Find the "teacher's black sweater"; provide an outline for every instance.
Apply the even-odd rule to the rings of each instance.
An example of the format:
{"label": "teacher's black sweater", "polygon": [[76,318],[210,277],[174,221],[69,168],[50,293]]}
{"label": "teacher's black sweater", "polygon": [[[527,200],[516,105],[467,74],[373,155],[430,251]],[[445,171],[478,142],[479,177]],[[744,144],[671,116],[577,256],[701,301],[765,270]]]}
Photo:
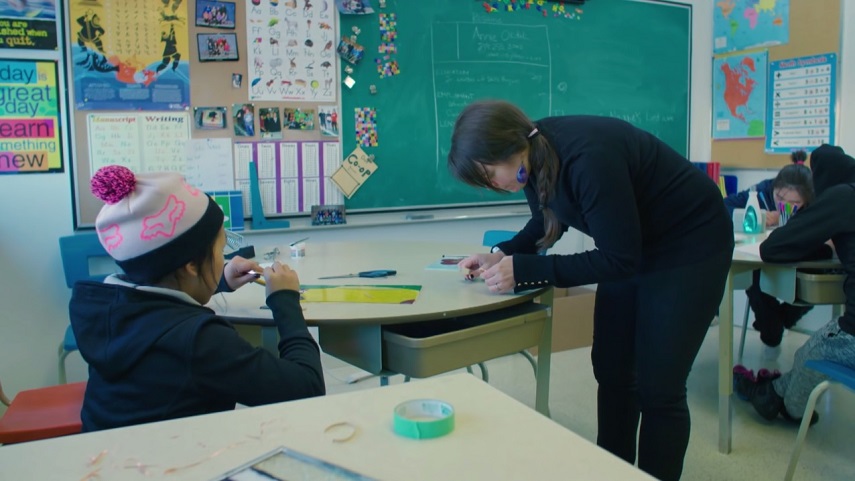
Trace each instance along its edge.
{"label": "teacher's black sweater", "polygon": [[538,172],[533,172],[524,190],[533,217],[514,238],[498,245],[505,254],[514,256],[514,273],[518,289],[545,284],[566,287],[628,278],[638,273],[691,264],[709,258],[711,254],[733,249],[733,227],[718,187],[708,176],[658,138],[619,119],[590,116],[547,117],[535,123],[554,149],[560,162],[554,197],[547,203],[561,223],[562,233],[571,227],[593,237],[596,249],[576,254],[538,256],[535,243],[544,233],[542,214],[538,206],[537,195]]}

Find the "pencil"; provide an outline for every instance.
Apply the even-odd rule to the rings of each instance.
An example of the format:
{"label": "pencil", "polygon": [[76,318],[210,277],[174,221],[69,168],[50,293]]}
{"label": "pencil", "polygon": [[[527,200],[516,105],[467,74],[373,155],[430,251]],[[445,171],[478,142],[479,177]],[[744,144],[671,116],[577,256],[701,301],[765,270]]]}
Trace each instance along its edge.
{"label": "pencil", "polygon": [[764,207],[767,211],[771,210],[769,207],[769,203],[767,202],[763,192],[758,192],[758,196]]}
{"label": "pencil", "polygon": [[306,238],[303,238],[290,244],[289,246],[292,247],[296,246],[296,245],[305,241],[309,239],[309,237],[304,237]]}

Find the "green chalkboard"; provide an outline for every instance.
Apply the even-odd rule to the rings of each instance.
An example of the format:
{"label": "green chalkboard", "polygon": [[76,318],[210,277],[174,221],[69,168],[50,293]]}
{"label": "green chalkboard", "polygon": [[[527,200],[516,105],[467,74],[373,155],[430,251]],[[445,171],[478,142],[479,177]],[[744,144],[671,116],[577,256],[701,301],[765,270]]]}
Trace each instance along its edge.
{"label": "green chalkboard", "polygon": [[[466,104],[480,98],[500,98],[516,103],[533,119],[552,115],[589,114],[619,117],[653,133],[683,154],[688,153],[691,40],[691,6],[670,3],[623,0],[591,0],[578,10],[568,4],[569,14],[555,16],[551,10],[557,3],[544,3],[545,15],[534,6],[507,12],[506,2],[495,2],[501,9],[488,13],[482,0],[387,0],[384,10],[374,0],[374,15],[341,15],[341,36],[350,37],[358,29],[357,42],[364,47],[364,56],[350,75],[356,82],[351,89],[342,84],[342,144],[345,155],[357,146],[356,110],[372,108],[378,146],[362,146],[367,153],[374,154],[378,169],[346,203],[348,209],[369,210],[483,204],[523,200],[521,193],[509,197],[466,186],[452,178],[445,164],[455,117]],[[380,53],[382,23],[387,25],[394,13],[394,52]],[[382,77],[377,68],[396,60],[399,74]]]}

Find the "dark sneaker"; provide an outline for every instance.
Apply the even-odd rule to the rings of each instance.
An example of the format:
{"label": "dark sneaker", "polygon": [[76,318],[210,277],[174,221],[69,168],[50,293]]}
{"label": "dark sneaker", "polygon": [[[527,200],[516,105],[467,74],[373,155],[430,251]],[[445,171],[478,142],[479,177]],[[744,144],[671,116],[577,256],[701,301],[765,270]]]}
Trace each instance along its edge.
{"label": "dark sneaker", "polygon": [[767,379],[770,381],[781,377],[781,373],[778,369],[771,370],[763,368],[758,371],[757,376],[758,382],[763,379]]}
{"label": "dark sneaker", "polygon": [[[783,418],[787,421],[796,425],[800,425],[802,421],[802,418],[795,418],[790,415],[789,414],[784,406],[782,405],[780,413]],[[818,414],[815,410],[812,414],[809,426],[812,426],[818,422],[819,418]]]}
{"label": "dark sneaker", "polygon": [[755,387],[753,395],[750,400],[756,411],[766,420],[771,421],[777,417],[783,408],[783,400],[774,389],[771,379],[767,378],[759,379]]}
{"label": "dark sneaker", "polygon": [[748,369],[740,364],[733,367],[733,389],[737,396],[739,398],[745,401],[749,401],[753,395],[757,381],[752,370]]}

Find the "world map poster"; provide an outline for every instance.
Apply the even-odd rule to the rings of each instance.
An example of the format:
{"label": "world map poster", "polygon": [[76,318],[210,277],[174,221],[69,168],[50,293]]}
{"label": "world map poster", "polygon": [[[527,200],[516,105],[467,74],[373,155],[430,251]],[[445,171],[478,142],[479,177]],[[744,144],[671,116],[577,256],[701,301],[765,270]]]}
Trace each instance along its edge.
{"label": "world map poster", "polygon": [[714,54],[718,54],[749,49],[754,47],[786,44],[789,40],[789,24],[790,0],[715,0],[713,22],[714,48]]}
{"label": "world map poster", "polygon": [[713,67],[713,139],[730,139],[764,137],[765,133],[767,71],[768,51],[734,55],[715,59]]}

